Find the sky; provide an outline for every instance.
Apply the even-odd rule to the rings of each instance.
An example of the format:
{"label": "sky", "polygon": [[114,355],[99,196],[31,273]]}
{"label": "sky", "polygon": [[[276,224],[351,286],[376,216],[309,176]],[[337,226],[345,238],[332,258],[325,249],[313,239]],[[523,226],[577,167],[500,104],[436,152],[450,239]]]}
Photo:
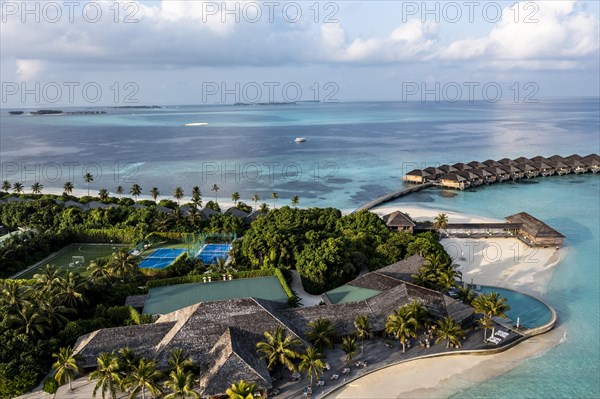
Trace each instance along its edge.
{"label": "sky", "polygon": [[329,101],[393,100],[402,101],[454,101],[478,99],[524,102],[542,98],[600,96],[599,6],[597,1],[322,1],[112,1],[0,1],[0,78],[2,85],[0,108],[55,106],[116,106],[232,103],[310,100]]}

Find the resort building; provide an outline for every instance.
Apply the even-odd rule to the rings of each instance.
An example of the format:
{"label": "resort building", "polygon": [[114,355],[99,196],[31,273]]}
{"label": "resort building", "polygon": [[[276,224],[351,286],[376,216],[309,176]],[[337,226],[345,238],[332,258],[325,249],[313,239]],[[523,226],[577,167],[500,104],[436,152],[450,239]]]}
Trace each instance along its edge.
{"label": "resort building", "polygon": [[412,234],[415,224],[410,217],[406,214],[399,211],[395,211],[395,212],[385,215],[382,218],[387,227],[392,231],[404,231],[408,232]]}
{"label": "resort building", "polygon": [[519,157],[513,160],[506,158],[497,161],[490,159],[483,162],[473,161],[466,164],[462,163],[457,163],[453,165],[442,165],[438,167],[429,167],[422,170],[416,169],[404,176],[403,181],[411,183],[423,183],[427,182],[449,188],[455,188],[463,190],[470,187],[475,187],[479,185],[510,180],[519,180],[525,178],[532,178],[540,176],[563,175],[573,173],[577,174],[589,172],[597,173],[600,169],[600,156],[596,154],[591,154],[584,157],[574,154],[567,157],[556,155],[547,158],[540,156],[532,158]]}
{"label": "resort building", "polygon": [[462,190],[466,188],[470,187],[468,180],[464,177],[456,173],[448,173],[441,176],[439,180],[440,185],[444,187],[451,188],[456,188]]}
{"label": "resort building", "polygon": [[160,369],[167,369],[169,354],[176,348],[182,348],[200,368],[200,377],[195,387],[203,398],[217,398],[226,397],[226,391],[235,381],[244,380],[257,385],[259,395],[265,397],[267,390],[272,387],[272,380],[264,361],[256,349],[256,344],[264,339],[263,333],[281,325],[289,335],[306,343],[306,334],[309,322],[322,318],[330,319],[336,329],[339,338],[352,334],[355,330],[354,321],[357,315],[367,315],[375,334],[382,334],[387,316],[400,306],[416,301],[424,305],[435,320],[450,316],[461,324],[471,320],[473,309],[459,301],[441,293],[414,285],[407,281],[426,262],[421,256],[414,256],[362,276],[339,288],[348,290],[349,294],[336,295],[333,290],[324,295],[330,304],[296,308],[289,308],[286,304],[255,298],[239,298],[226,300],[201,302],[160,316],[154,323],[141,325],[102,329],[80,337],[75,345],[74,351],[81,358],[81,366],[88,371],[97,367],[96,359],[101,353],[114,351],[127,346],[141,356],[156,359]]}
{"label": "resort building", "polygon": [[517,237],[529,245],[534,246],[563,246],[564,236],[554,229],[538,219],[527,213],[523,212],[517,214],[511,215],[505,218],[508,223],[521,225],[520,226],[517,231]]}

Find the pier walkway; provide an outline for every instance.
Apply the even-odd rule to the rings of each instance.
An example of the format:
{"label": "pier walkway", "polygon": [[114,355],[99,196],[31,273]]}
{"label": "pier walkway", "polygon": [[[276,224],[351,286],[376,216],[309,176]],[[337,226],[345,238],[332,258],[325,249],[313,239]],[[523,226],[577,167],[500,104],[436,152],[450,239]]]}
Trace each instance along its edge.
{"label": "pier walkway", "polygon": [[399,198],[408,194],[422,190],[436,185],[435,183],[431,182],[426,182],[428,183],[418,184],[411,187],[407,188],[387,194],[369,202],[353,211],[352,213],[358,212],[362,210],[369,210],[374,207],[383,203]]}

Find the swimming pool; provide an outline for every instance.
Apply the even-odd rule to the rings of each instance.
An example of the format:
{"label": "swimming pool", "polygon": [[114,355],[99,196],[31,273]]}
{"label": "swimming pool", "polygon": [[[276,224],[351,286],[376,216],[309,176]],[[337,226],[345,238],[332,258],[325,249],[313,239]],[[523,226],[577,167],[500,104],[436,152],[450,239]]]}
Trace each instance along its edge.
{"label": "swimming pool", "polygon": [[219,258],[224,260],[228,258],[228,254],[231,249],[232,245],[230,244],[206,244],[200,251],[197,256],[199,258],[206,264],[215,264]]}
{"label": "swimming pool", "polygon": [[552,312],[548,306],[541,301],[531,296],[515,291],[497,287],[481,286],[476,291],[483,293],[496,292],[506,299],[508,304],[512,309],[506,313],[508,317],[505,324],[516,325],[518,317],[520,326],[530,329],[536,328],[544,325],[551,321],[552,317]]}

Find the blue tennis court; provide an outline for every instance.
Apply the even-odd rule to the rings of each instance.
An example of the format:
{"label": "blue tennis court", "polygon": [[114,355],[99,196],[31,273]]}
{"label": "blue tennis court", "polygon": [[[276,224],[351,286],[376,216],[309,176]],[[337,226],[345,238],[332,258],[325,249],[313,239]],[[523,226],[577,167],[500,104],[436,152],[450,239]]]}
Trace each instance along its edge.
{"label": "blue tennis court", "polygon": [[203,261],[204,264],[215,264],[219,258],[224,259],[224,260],[228,258],[228,254],[231,249],[232,245],[230,244],[206,244],[201,250],[197,256],[199,258]]}
{"label": "blue tennis court", "polygon": [[152,253],[141,261],[139,265],[140,268],[147,268],[162,269],[170,265],[175,259],[186,251],[185,249],[159,248]]}

